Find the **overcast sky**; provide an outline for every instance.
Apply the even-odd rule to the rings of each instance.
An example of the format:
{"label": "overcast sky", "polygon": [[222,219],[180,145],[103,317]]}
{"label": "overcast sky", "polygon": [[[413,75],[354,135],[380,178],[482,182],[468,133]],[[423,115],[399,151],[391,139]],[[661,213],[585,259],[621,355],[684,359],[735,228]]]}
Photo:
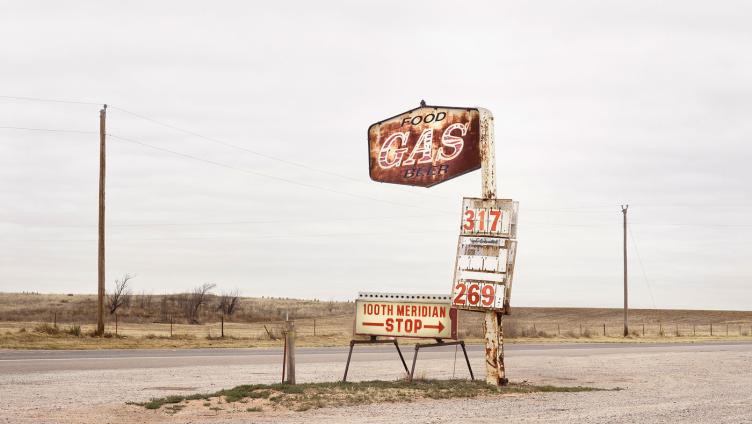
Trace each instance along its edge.
{"label": "overcast sky", "polygon": [[[99,1],[85,2],[0,1],[0,95],[78,101],[91,104],[43,102],[0,97],[0,126],[74,130],[82,133],[0,129],[0,291],[95,293],[99,103],[108,103],[107,282],[132,272],[135,292],[180,292],[209,281],[222,290],[239,289],[243,295],[351,299],[360,291],[450,292],[462,196],[480,196],[479,171],[428,189],[379,184],[369,181],[366,132],[370,124],[417,106],[422,98],[430,104],[486,107],[495,114],[499,196],[520,200],[519,247],[512,306],[620,306],[622,301],[621,203],[629,203],[630,304],[646,308],[749,309],[752,278],[752,189],[752,24],[750,2],[633,1],[465,2],[291,2]],[[118,136],[216,163],[209,163],[124,141]]]}

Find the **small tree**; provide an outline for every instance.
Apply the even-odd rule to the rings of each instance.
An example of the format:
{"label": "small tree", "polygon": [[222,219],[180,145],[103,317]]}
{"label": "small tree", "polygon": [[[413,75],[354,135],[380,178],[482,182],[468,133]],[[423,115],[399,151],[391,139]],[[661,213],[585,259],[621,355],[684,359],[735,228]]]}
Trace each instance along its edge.
{"label": "small tree", "polygon": [[125,274],[121,280],[115,280],[115,286],[113,292],[108,296],[107,305],[110,315],[114,314],[120,307],[129,305],[131,295],[131,291],[129,287],[129,281],[136,276],[135,275]]}
{"label": "small tree", "polygon": [[239,298],[239,294],[237,289],[229,292],[222,293],[220,297],[219,302],[217,306],[217,310],[221,312],[223,316],[232,316],[236,310]]}
{"label": "small tree", "polygon": [[216,285],[212,283],[204,283],[202,285],[195,287],[191,293],[187,294],[184,300],[184,310],[186,314],[186,317],[190,322],[195,324],[199,322],[199,313],[200,307],[206,303],[209,295]]}

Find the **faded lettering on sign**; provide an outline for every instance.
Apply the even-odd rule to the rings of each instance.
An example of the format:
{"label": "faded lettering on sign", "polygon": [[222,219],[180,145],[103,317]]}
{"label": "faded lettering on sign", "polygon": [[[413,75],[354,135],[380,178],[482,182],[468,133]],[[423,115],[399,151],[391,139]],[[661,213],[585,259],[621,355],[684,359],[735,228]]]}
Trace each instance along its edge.
{"label": "faded lettering on sign", "polygon": [[357,300],[356,305],[356,311],[355,334],[360,335],[430,338],[456,338],[456,310],[451,308],[447,303],[428,303]]}
{"label": "faded lettering on sign", "polygon": [[375,181],[428,187],[480,168],[479,136],[480,132],[478,109],[438,107],[421,107],[372,125],[368,131],[370,176]]}

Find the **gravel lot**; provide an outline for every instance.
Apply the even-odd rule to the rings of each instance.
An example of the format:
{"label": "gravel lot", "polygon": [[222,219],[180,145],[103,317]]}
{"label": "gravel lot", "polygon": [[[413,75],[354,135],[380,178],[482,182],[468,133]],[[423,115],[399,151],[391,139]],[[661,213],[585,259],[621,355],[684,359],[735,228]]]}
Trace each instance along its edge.
{"label": "gravel lot", "polygon": [[[184,410],[172,416],[124,404],[167,394],[203,392],[248,383],[272,383],[280,377],[280,366],[259,360],[255,363],[234,363],[218,358],[217,365],[186,366],[162,368],[107,369],[45,372],[13,371],[6,366],[0,378],[0,422],[5,423],[241,423],[304,422],[308,424],[348,422],[369,423],[435,423],[457,421],[490,422],[575,422],[584,423],[629,422],[652,423],[684,422],[744,423],[752,421],[752,344],[698,346],[531,350],[508,352],[507,361],[510,379],[529,383],[625,389],[620,391],[535,394],[492,398],[462,399],[313,410],[299,413],[229,413],[224,411]],[[401,367],[389,349],[382,353],[357,355],[351,370],[351,380],[401,378]],[[345,356],[338,353],[319,357],[309,362],[301,360],[298,369],[298,381],[330,381],[340,379]],[[454,355],[454,350],[421,354],[417,374],[432,378],[451,378]],[[472,360],[477,373],[481,373],[482,357],[474,353]],[[458,355],[456,376],[468,376]]]}

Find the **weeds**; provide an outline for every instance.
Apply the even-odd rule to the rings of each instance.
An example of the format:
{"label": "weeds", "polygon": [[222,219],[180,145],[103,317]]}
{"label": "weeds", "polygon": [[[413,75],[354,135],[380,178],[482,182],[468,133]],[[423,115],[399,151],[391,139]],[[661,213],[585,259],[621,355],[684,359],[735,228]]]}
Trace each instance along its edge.
{"label": "weeds", "polygon": [[[148,409],[158,409],[164,405],[175,405],[187,400],[204,399],[203,405],[211,410],[218,411],[223,409],[212,405],[209,399],[216,398],[218,402],[224,401],[229,404],[237,402],[245,403],[249,399],[261,400],[290,410],[301,411],[317,408],[367,404],[379,402],[408,402],[423,398],[434,399],[469,398],[514,393],[555,392],[577,392],[603,390],[589,387],[536,386],[525,384],[512,384],[499,388],[480,381],[454,380],[427,380],[410,382],[402,380],[398,381],[372,381],[353,383],[342,382],[326,383],[311,383],[296,385],[279,384],[263,385],[243,385],[209,394],[175,395],[153,399],[141,405]],[[255,406],[245,410],[261,411],[261,406]]]}
{"label": "weeds", "polygon": [[[44,323],[37,325],[34,327],[34,331],[38,333],[46,334],[51,335],[56,335],[60,333],[60,331],[59,327],[51,325],[47,323]],[[25,333],[25,328],[24,331]]]}
{"label": "weeds", "polygon": [[64,333],[77,337],[79,337],[82,335],[81,326],[79,325],[71,325],[63,330]]}

